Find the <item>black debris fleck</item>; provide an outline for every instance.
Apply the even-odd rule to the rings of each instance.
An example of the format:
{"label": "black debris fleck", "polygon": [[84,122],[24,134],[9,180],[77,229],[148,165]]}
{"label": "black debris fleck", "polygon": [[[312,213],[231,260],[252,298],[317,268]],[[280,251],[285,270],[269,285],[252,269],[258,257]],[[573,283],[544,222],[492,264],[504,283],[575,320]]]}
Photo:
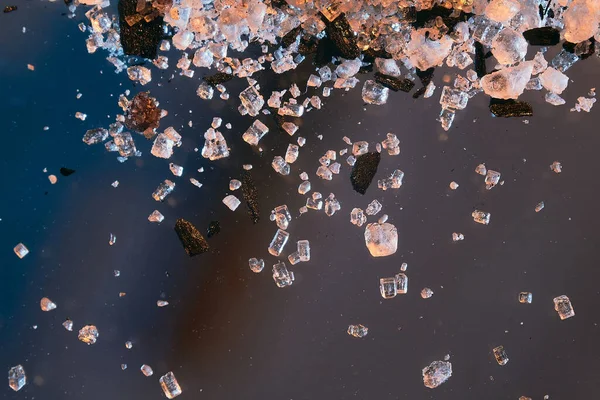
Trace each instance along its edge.
{"label": "black debris fleck", "polygon": [[6,6],[3,11],[4,13],[8,13],[16,11],[19,8],[15,5],[11,5],[13,6]]}
{"label": "black debris fleck", "polygon": [[304,35],[301,39],[298,49],[299,54],[306,56],[306,55],[314,53],[317,51],[318,44],[318,40],[317,40],[311,38],[307,39]]}
{"label": "black debris fleck", "polygon": [[328,36],[333,42],[337,50],[342,57],[348,59],[354,59],[360,56],[360,50],[357,45],[356,38],[352,29],[344,13],[342,13],[333,21],[327,25],[326,30]]}
{"label": "black debris fleck", "polygon": [[416,70],[416,74],[419,78],[423,86],[416,91],[413,95],[413,98],[417,98],[424,94],[426,90],[427,85],[430,83],[433,78],[435,69],[436,68],[432,67],[428,69],[424,71],[423,71],[417,68]]}
{"label": "black debris fleck", "polygon": [[374,68],[374,65],[371,63],[364,64],[359,68],[359,73],[364,74],[368,73],[373,72]]}
{"label": "black debris fleck", "polygon": [[300,34],[302,30],[303,29],[299,26],[289,31],[286,35],[285,34],[281,40],[281,43],[284,48],[288,48],[291,44],[295,42],[299,34]]}
{"label": "black debris fleck", "polygon": [[185,219],[179,218],[177,220],[174,228],[186,252],[190,257],[207,252],[210,248],[204,237],[202,235],[194,225]]}
{"label": "black debris fleck", "polygon": [[233,75],[222,72],[218,72],[213,75],[203,77],[203,80],[209,84],[213,86],[216,86],[217,84],[221,84],[233,79]]}
{"label": "black debris fleck", "polygon": [[324,66],[330,63],[335,53],[335,45],[332,40],[326,37],[319,41],[317,45],[315,57],[313,62],[315,66],[319,68]]}
{"label": "black debris fleck", "polygon": [[526,102],[513,100],[511,99],[507,100],[491,98],[489,108],[492,113],[495,117],[518,117],[533,116],[533,109],[531,105]]}
{"label": "black debris fleck", "polygon": [[64,167],[61,167],[59,171],[61,175],[65,176],[66,177],[71,175],[75,173],[76,171],[73,169],[68,168]]}
{"label": "black debris fleck", "polygon": [[383,49],[376,50],[370,47],[362,52],[363,56],[364,56],[363,61],[368,62],[374,62],[375,58],[379,58],[390,59],[394,57],[388,52]]}
{"label": "black debris fleck", "polygon": [[219,221],[211,221],[209,224],[207,231],[207,237],[210,238],[215,235],[219,233],[221,229]]}
{"label": "black debris fleck", "polygon": [[357,157],[351,173],[350,179],[354,190],[361,194],[365,194],[375,175],[380,162],[381,156],[379,152],[370,152]]}
{"label": "black debris fleck", "polygon": [[375,81],[395,91],[400,90],[404,92],[410,92],[415,85],[415,83],[408,79],[404,78],[404,79],[382,74],[378,72],[375,75]]}
{"label": "black debris fleck", "polygon": [[255,225],[259,221],[260,217],[260,211],[258,201],[258,192],[250,171],[244,171],[242,175],[242,191],[243,199],[245,200],[248,211],[252,221]]}
{"label": "black debris fleck", "polygon": [[157,48],[163,36],[163,18],[160,16],[155,17],[152,21],[148,22],[144,19],[130,27],[125,18],[137,14],[136,8],[137,4],[137,0],[119,0],[118,6],[119,16],[120,37],[123,50],[126,55],[130,55],[153,59],[157,57]]}
{"label": "black debris fleck", "polygon": [[530,45],[541,46],[552,46],[558,44],[560,41],[560,33],[557,29],[550,27],[541,27],[528,30],[522,33],[524,37]]}
{"label": "black debris fleck", "polygon": [[485,52],[483,44],[476,41],[474,42],[475,50],[475,59],[474,61],[476,74],[480,78],[486,75],[487,73]]}

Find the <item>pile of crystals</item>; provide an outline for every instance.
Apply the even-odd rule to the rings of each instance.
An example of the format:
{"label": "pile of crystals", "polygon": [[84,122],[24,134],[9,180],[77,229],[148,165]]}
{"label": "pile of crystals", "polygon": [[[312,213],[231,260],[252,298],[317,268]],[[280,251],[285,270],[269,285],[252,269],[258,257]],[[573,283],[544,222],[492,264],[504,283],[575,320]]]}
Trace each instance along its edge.
{"label": "pile of crystals", "polygon": [[[545,100],[554,105],[565,104],[560,94],[567,88],[569,78],[564,73],[577,61],[600,53],[593,41],[600,39],[600,3],[595,0],[527,0],[399,0],[359,2],[337,0],[297,1],[236,1],[120,0],[118,18],[112,18],[107,12],[108,0],[83,0],[78,4],[92,6],[86,13],[89,24],[80,24],[80,29],[89,33],[87,48],[92,53],[101,47],[109,52],[108,60],[120,71],[126,67],[126,56],[149,57],[160,70],[168,67],[168,57],[157,54],[157,49],[168,51],[173,46],[183,53],[176,64],[182,75],[192,79],[195,68],[209,68],[217,72],[199,86],[198,95],[204,99],[211,99],[216,88],[224,99],[229,98],[223,83],[235,77],[250,78],[257,71],[269,69],[278,74],[293,70],[306,59],[312,60],[317,67],[304,84],[308,87],[323,88],[322,96],[327,97],[332,89],[350,90],[359,83],[357,72],[376,68],[374,79],[366,79],[362,86],[362,98],[366,103],[377,105],[385,104],[392,90],[410,92],[419,80],[423,86],[412,95],[430,97],[435,89],[432,79],[435,68],[444,65],[459,71],[451,85],[442,86],[439,102],[442,108],[439,119],[444,129],[449,129],[458,111],[466,107],[470,98],[483,91],[492,98],[490,109],[494,115],[508,117],[533,115],[530,104],[514,101],[526,90],[546,90]],[[313,94],[299,100],[301,92],[295,83],[290,89],[272,93],[267,105],[276,109],[279,116],[301,117],[306,110],[321,108],[321,99]],[[256,117],[266,102],[257,83],[249,78],[249,86],[240,93],[240,113]],[[144,84],[151,82],[151,71],[146,67],[134,65],[126,69],[130,78]],[[562,50],[549,62],[545,58],[546,47],[560,44],[562,38]],[[254,57],[236,58],[235,54],[245,55],[251,43],[261,46],[262,52]],[[594,102],[582,98],[576,110],[588,110]],[[531,60],[526,59],[529,46],[534,46],[539,50]],[[165,31],[172,35],[170,41],[163,40]],[[70,5],[70,11],[75,12],[76,6]],[[494,66],[489,74],[487,66]]]}

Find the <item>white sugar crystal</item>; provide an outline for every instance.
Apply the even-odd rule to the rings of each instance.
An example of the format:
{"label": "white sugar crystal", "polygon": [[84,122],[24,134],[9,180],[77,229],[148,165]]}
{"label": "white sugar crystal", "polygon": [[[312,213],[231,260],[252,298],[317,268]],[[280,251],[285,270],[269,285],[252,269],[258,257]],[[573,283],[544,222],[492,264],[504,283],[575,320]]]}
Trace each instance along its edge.
{"label": "white sugar crystal", "polygon": [[429,366],[425,367],[422,371],[424,385],[429,388],[436,388],[448,380],[452,375],[452,366],[450,362],[442,361],[433,361]]}
{"label": "white sugar crystal", "polygon": [[170,171],[176,176],[182,176],[183,172],[183,167],[173,163],[170,163],[169,166]]}
{"label": "white sugar crystal", "polygon": [[385,75],[394,76],[392,77],[397,77],[401,76],[401,72],[395,59],[375,58],[375,64],[379,72]]}
{"label": "white sugar crystal", "polygon": [[335,197],[335,196],[332,192],[325,200],[325,212],[327,216],[331,216],[335,214],[335,212],[340,210],[341,206],[339,202]]}
{"label": "white sugar crystal", "polygon": [[345,79],[349,78],[357,74],[361,66],[361,62],[359,58],[352,60],[346,60],[336,67],[335,72],[338,77]]}
{"label": "white sugar crystal", "polygon": [[268,127],[259,120],[257,118],[253,123],[248,129],[242,136],[242,139],[248,144],[256,146],[259,142],[269,131]]}
{"label": "white sugar crystal", "polygon": [[229,190],[233,191],[239,189],[242,185],[241,181],[240,181],[236,179],[231,179],[229,185]]}
{"label": "white sugar crystal", "polygon": [[552,105],[557,106],[564,105],[566,102],[563,98],[558,95],[554,93],[548,92],[545,96],[545,101]]}
{"label": "white sugar crystal", "polygon": [[592,110],[591,109],[596,101],[596,99],[592,98],[578,97],[577,102],[574,107],[569,111],[575,111],[579,112],[583,111],[588,113]]}
{"label": "white sugar crystal", "polygon": [[159,223],[163,221],[164,220],[164,216],[157,210],[155,210],[149,215],[148,220],[151,222],[157,222]]}
{"label": "white sugar crystal", "polygon": [[386,103],[388,98],[389,93],[389,89],[378,83],[372,80],[366,80],[362,89],[362,100],[369,104],[381,105]]}
{"label": "white sugar crystal", "polygon": [[489,19],[497,22],[506,23],[508,22],[520,11],[521,7],[519,1],[515,0],[493,0],[485,7],[485,14]]}
{"label": "white sugar crystal", "polygon": [[271,164],[272,168],[277,172],[282,175],[289,175],[290,171],[290,165],[280,156],[275,156]]}
{"label": "white sugar crystal", "polygon": [[492,42],[492,53],[499,63],[507,65],[511,65],[523,60],[527,53],[527,42],[521,33],[515,31],[509,28],[505,28],[496,36]]}
{"label": "white sugar crystal", "polygon": [[481,80],[481,84],[484,92],[494,98],[505,99],[515,99],[522,94],[526,86],[530,79],[533,69],[531,62],[526,62],[514,67],[510,67],[484,76]]}
{"label": "white sugar crystal", "polygon": [[379,201],[375,200],[373,200],[367,207],[365,211],[367,215],[375,215],[381,211],[382,207],[381,203]]}
{"label": "white sugar crystal", "polygon": [[539,77],[540,81],[544,88],[553,93],[557,94],[561,94],[566,88],[568,84],[568,77],[561,72],[549,66]]}
{"label": "white sugar crystal", "polygon": [[411,31],[411,40],[407,45],[407,54],[410,60],[411,64],[423,71],[436,66],[441,65],[450,52],[452,47],[453,42],[447,35],[443,35],[439,40],[431,40],[428,38],[429,30],[425,28],[422,28]]}
{"label": "white sugar crystal", "polygon": [[261,259],[251,258],[249,260],[249,266],[252,272],[256,273],[260,273],[264,268],[264,260]]}
{"label": "white sugar crystal", "polygon": [[293,163],[297,160],[299,153],[299,146],[293,144],[289,144],[285,155],[285,161],[288,163]]}
{"label": "white sugar crystal", "polygon": [[310,181],[305,181],[301,183],[298,188],[298,193],[302,195],[306,194],[307,193],[311,190],[311,185]]}
{"label": "white sugar crystal", "polygon": [[15,246],[13,250],[18,257],[22,259],[23,258],[29,253],[29,251],[25,245],[21,243],[19,243],[19,244]]}
{"label": "white sugar crystal", "polygon": [[190,178],[189,181],[195,186],[199,188],[200,188],[204,185],[203,184],[199,182],[199,181],[194,178]]}
{"label": "white sugar crystal", "polygon": [[132,66],[127,69],[127,73],[130,80],[139,82],[141,85],[145,85],[151,81],[151,70],[145,67],[141,66]]}
{"label": "white sugar crystal", "polygon": [[240,204],[241,202],[236,196],[232,195],[227,195],[222,201],[230,210],[235,211]]}
{"label": "white sugar crystal", "polygon": [[396,227],[392,224],[386,222],[382,224],[378,223],[372,223],[367,225],[365,231],[365,242],[370,254],[374,257],[380,257],[392,255],[396,252],[398,243],[398,235]]}
{"label": "white sugar crystal", "polygon": [[383,190],[392,189],[397,189],[401,187],[403,182],[404,173],[400,170],[396,170],[389,176],[391,177],[383,179],[378,181],[378,187]]}
{"label": "white sugar crystal", "polygon": [[460,110],[464,109],[467,105],[469,97],[466,93],[460,90],[454,89],[448,86],[444,86],[442,90],[441,96],[439,101],[443,108],[448,108]]}

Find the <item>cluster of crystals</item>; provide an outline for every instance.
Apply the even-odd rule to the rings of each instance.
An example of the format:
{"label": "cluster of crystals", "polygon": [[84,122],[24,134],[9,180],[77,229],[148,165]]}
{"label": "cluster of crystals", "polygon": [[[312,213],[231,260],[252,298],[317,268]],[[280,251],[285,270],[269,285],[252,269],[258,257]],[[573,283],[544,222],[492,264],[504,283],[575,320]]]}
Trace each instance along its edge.
{"label": "cluster of crystals", "polygon": [[498,364],[502,366],[507,364],[509,360],[509,359],[505,350],[503,346],[498,346],[493,349],[493,353],[496,360]]}
{"label": "cluster of crystals", "polygon": [[365,337],[368,333],[368,328],[361,324],[357,324],[359,325],[349,325],[347,331],[349,335],[354,337],[359,338]]}
{"label": "cluster of crystals", "polygon": [[288,259],[291,264],[294,265],[300,262],[306,262],[310,260],[310,244],[308,240],[301,240],[297,242],[297,250],[289,255]]}
{"label": "cluster of crystals", "polygon": [[380,278],[380,290],[381,296],[385,299],[390,299],[396,297],[397,294],[406,294],[408,289],[408,279],[407,275],[401,272],[395,275],[394,277]]}

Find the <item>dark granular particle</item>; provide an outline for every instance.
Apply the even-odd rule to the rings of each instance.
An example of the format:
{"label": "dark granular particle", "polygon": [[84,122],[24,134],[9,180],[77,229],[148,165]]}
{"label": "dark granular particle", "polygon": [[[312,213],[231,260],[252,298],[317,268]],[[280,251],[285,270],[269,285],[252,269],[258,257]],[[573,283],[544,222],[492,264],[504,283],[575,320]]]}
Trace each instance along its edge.
{"label": "dark granular particle", "polygon": [[543,46],[552,46],[558,44],[560,41],[560,33],[557,29],[550,27],[541,27],[528,30],[522,33],[524,37],[530,45]]}
{"label": "dark granular particle", "polygon": [[247,206],[249,214],[253,223],[255,224],[259,221],[260,217],[260,211],[258,201],[258,192],[255,184],[251,174],[249,171],[244,171],[242,175],[242,194]]}
{"label": "dark granular particle", "polygon": [[303,29],[299,26],[289,31],[286,35],[285,34],[281,40],[281,45],[285,48],[289,47],[291,44],[295,42],[299,34],[300,34],[302,30]]}
{"label": "dark granular particle", "polygon": [[59,171],[61,175],[65,176],[66,177],[71,175],[75,173],[76,171],[73,169],[62,167],[61,167]]}
{"label": "dark granular particle", "polygon": [[318,44],[318,41],[313,39],[312,38],[308,39],[303,36],[301,39],[298,49],[299,54],[306,56],[306,55],[311,54],[316,52]]}
{"label": "dark granular particle", "polygon": [[368,49],[363,51],[362,53],[364,57],[362,61],[369,62],[374,62],[376,58],[380,58],[389,59],[393,58],[391,54],[383,49],[380,49],[376,50],[372,48],[369,47]]}
{"label": "dark granular particle", "polygon": [[211,221],[209,224],[207,231],[207,237],[210,238],[215,235],[219,233],[220,231],[221,230],[219,221]]}
{"label": "dark granular particle", "polygon": [[483,44],[476,41],[474,42],[475,52],[475,57],[474,64],[477,75],[480,78],[486,75],[487,73],[485,52]]}
{"label": "dark granular particle", "polygon": [[6,6],[3,11],[5,13],[9,13],[17,10],[19,8],[15,5],[11,6]]}
{"label": "dark granular particle", "polygon": [[203,77],[203,80],[209,84],[213,86],[216,86],[217,84],[221,84],[233,79],[233,75],[222,72],[218,72],[213,75]]}
{"label": "dark granular particle", "polygon": [[350,179],[354,190],[361,194],[365,194],[375,175],[381,158],[380,152],[370,152],[357,157],[351,173]]}
{"label": "dark granular particle", "polygon": [[400,90],[404,92],[410,92],[415,85],[411,80],[405,78],[403,79],[387,75],[377,72],[375,75],[375,81],[395,91]]}
{"label": "dark granular particle", "polygon": [[155,98],[151,97],[148,92],[140,92],[131,101],[125,115],[125,126],[130,129],[142,133],[146,131],[150,132],[159,127],[161,115],[161,110],[158,106]]}
{"label": "dark granular particle", "polygon": [[533,116],[533,109],[531,105],[526,102],[513,100],[511,99],[507,100],[491,98],[489,108],[493,115],[497,117],[518,117]]}
{"label": "dark granular particle", "polygon": [[326,37],[319,41],[317,45],[316,52],[313,63],[317,67],[322,67],[328,64],[332,59],[335,53],[335,45],[332,40]]}
{"label": "dark granular particle", "polygon": [[207,252],[210,248],[205,239],[195,226],[190,222],[180,218],[177,220],[174,228],[186,252],[190,257]]}
{"label": "dark granular particle", "polygon": [[120,33],[121,43],[125,54],[130,55],[153,59],[157,57],[157,48],[163,36],[163,20],[162,16],[158,16],[148,23],[143,19],[131,26],[127,23],[126,18],[137,14],[136,8],[137,4],[137,0],[120,0],[118,4]]}
{"label": "dark granular particle", "polygon": [[357,45],[356,38],[352,29],[344,13],[342,13],[333,21],[327,24],[326,31],[328,36],[333,42],[339,53],[343,58],[350,59],[354,59],[360,56],[360,50]]}

